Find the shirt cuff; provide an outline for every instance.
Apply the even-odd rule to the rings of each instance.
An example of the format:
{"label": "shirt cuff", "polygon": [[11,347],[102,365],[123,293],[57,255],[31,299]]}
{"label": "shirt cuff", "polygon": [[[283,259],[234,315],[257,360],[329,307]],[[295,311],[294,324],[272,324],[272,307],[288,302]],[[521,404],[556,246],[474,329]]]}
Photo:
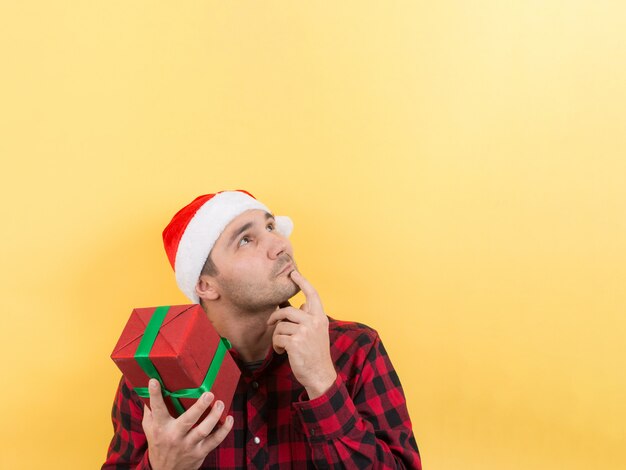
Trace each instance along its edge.
{"label": "shirt cuff", "polygon": [[324,394],[312,400],[307,400],[306,391],[300,395],[300,401],[293,403],[294,408],[299,416],[302,429],[310,441],[322,441],[345,435],[356,423],[356,408],[339,374],[337,374],[336,380]]}
{"label": "shirt cuff", "polygon": [[150,464],[148,450],[146,450],[140,463],[137,468],[137,470],[152,470],[152,468]]}

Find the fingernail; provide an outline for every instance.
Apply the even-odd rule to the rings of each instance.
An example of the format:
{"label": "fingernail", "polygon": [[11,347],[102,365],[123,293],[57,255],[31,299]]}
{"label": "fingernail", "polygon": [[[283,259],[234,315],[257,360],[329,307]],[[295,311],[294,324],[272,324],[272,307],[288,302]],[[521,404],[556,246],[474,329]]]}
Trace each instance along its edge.
{"label": "fingernail", "polygon": [[154,390],[155,389],[157,388],[157,381],[154,379],[150,379],[149,383],[149,387]]}
{"label": "fingernail", "polygon": [[215,405],[215,406],[217,409],[218,410],[222,410],[224,406],[223,402],[219,401],[217,401]]}
{"label": "fingernail", "polygon": [[232,424],[234,419],[233,417],[229,415],[226,420],[226,424],[230,425]]}
{"label": "fingernail", "polygon": [[202,397],[202,399],[205,403],[209,403],[211,400],[211,393],[209,392],[205,392]]}

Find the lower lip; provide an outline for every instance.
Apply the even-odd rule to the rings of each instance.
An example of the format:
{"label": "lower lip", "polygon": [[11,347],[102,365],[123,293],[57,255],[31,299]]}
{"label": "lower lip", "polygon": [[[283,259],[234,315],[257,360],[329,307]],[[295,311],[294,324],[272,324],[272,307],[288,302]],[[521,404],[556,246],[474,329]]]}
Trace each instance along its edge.
{"label": "lower lip", "polygon": [[290,263],[284,267],[279,273],[278,276],[279,276],[288,272],[293,268],[293,265]]}

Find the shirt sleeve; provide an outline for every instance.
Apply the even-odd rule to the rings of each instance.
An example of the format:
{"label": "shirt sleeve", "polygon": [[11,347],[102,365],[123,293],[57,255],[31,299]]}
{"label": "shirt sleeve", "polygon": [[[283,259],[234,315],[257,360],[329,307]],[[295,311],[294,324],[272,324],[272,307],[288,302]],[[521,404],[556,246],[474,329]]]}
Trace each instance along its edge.
{"label": "shirt sleeve", "polygon": [[353,381],[356,385],[351,395],[346,384],[346,379],[339,371],[336,381],[325,394],[312,400],[305,399],[294,404],[303,430],[313,451],[314,465],[319,468],[400,469],[404,468],[421,470],[421,462],[418,448],[414,437],[403,391],[398,377],[377,334],[367,354],[362,364],[357,364],[354,370],[360,370],[360,377]]}
{"label": "shirt sleeve", "polygon": [[111,415],[114,430],[114,434],[109,447],[106,462],[102,465],[102,470],[124,470],[128,469],[139,470],[151,470],[148,457],[147,441],[142,427],[143,411],[143,403],[129,387],[124,377],[122,377],[116,393]]}

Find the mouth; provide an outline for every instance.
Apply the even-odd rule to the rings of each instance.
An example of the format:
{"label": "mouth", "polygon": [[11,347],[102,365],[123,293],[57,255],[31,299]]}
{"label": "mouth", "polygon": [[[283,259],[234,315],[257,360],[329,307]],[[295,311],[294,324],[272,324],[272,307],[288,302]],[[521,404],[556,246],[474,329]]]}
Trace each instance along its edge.
{"label": "mouth", "polygon": [[277,277],[290,272],[293,270],[294,266],[292,262],[288,262],[278,273],[276,276]]}

